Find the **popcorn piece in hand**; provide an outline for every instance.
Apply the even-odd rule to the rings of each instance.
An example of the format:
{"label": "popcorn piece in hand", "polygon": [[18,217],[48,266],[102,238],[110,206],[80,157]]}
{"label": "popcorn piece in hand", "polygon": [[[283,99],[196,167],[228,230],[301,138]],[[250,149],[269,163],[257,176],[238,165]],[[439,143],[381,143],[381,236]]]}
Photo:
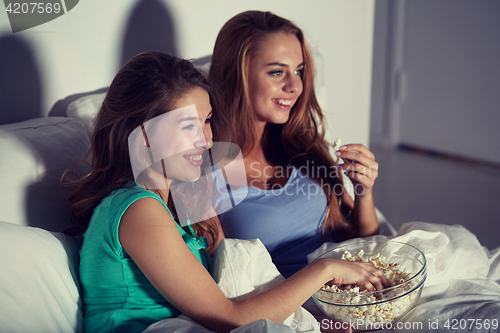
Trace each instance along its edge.
{"label": "popcorn piece in hand", "polygon": [[334,150],[336,151],[340,150],[341,144],[341,139],[339,138],[337,138],[334,143]]}

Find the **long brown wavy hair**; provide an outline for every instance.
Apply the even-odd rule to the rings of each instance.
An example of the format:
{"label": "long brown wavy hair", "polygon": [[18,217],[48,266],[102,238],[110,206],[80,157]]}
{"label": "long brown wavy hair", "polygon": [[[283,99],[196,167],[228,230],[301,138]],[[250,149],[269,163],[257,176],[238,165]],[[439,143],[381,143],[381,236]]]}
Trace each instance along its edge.
{"label": "long brown wavy hair", "polygon": [[[227,107],[227,117],[231,124],[232,141],[240,146],[244,156],[260,141],[266,159],[276,166],[287,166],[306,167],[310,176],[321,185],[328,198],[328,208],[323,230],[333,232],[343,238],[342,230],[348,228],[346,216],[350,215],[350,207],[342,203],[343,184],[341,174],[334,167],[336,163],[328,151],[329,144],[324,137],[324,117],[316,97],[314,87],[314,69],[313,60],[302,31],[290,21],[269,12],[247,11],[232,17],[220,30],[214,48],[209,76],[222,91]],[[303,92],[291,110],[289,120],[284,124],[266,124],[262,138],[258,138],[254,126],[256,118],[249,96],[248,74],[249,62],[259,49],[260,44],[269,34],[284,33],[296,35],[301,45],[304,63],[303,84]],[[313,168],[327,171],[325,172],[314,172]],[[342,191],[336,191],[340,184]]]}
{"label": "long brown wavy hair", "polygon": [[[91,141],[91,148],[87,157],[91,157],[90,163],[81,160],[76,170],[81,170],[86,163],[89,171],[85,177],[75,177],[76,173],[74,169],[66,171],[65,182],[71,192],[69,198],[72,203],[70,210],[71,220],[75,226],[66,232],[72,234],[82,234],[87,228],[94,209],[111,191],[121,187],[128,187],[127,183],[134,179],[129,153],[128,138],[132,131],[146,122],[172,109],[179,98],[198,86],[208,92],[213,111],[212,126],[215,141],[224,141],[224,116],[220,94],[212,86],[202,72],[195,68],[191,62],[157,51],[148,51],[133,57],[120,69],[111,84],[95,120],[95,125]],[[207,237],[212,246],[217,239],[218,229],[218,218],[214,217],[192,225],[196,233]],[[166,203],[177,221],[172,198],[170,194]],[[209,181],[210,177],[200,177],[200,181]],[[196,197],[187,195],[186,200]],[[213,247],[208,248],[209,253]]]}

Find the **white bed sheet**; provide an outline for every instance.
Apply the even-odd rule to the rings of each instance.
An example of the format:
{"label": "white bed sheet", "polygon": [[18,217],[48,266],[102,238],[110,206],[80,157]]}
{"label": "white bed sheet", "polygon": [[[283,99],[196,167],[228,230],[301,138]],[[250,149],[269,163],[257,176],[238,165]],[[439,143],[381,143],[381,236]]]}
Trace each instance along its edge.
{"label": "white bed sheet", "polygon": [[[425,254],[427,261],[427,277],[421,297],[416,307],[409,312],[401,321],[406,327],[394,327],[391,331],[400,332],[482,332],[500,332],[500,327],[494,328],[493,321],[500,322],[500,248],[491,251],[481,245],[475,236],[465,228],[459,225],[452,226],[420,222],[411,222],[403,225],[395,237],[377,235],[366,239],[392,239],[412,245],[419,249]],[[307,257],[310,261],[340,244],[326,243]],[[356,240],[349,240],[341,244],[345,244]],[[489,321],[489,328],[484,327]]]}

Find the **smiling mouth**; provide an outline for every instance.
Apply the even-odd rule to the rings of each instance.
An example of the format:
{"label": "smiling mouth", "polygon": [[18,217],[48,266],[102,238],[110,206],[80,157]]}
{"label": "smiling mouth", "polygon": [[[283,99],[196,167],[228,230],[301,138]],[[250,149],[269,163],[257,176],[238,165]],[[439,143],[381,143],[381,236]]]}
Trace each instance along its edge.
{"label": "smiling mouth", "polygon": [[291,99],[273,99],[273,102],[279,105],[284,106],[290,106],[292,105],[292,101],[294,101]]}
{"label": "smiling mouth", "polygon": [[202,162],[203,164],[203,159],[202,154],[192,154],[190,155],[184,155],[183,157],[194,166],[201,166]]}

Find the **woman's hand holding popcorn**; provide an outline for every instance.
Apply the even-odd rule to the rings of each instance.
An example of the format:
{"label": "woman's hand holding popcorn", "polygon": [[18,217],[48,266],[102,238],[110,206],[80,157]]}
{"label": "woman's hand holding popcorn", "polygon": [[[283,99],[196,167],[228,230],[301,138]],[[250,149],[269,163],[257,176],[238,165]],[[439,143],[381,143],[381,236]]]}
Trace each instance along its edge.
{"label": "woman's hand holding popcorn", "polygon": [[363,287],[368,291],[381,290],[389,286],[389,285],[383,271],[378,268],[371,262],[354,262],[337,259],[324,259],[327,260],[331,260],[334,267],[334,275],[330,283],[338,286],[346,284],[354,284]]}
{"label": "woman's hand holding popcorn", "polygon": [[[349,144],[341,146],[335,155],[343,159],[344,163],[339,165],[339,166],[351,180],[355,187],[355,196],[358,197],[371,196],[374,183],[378,175],[378,164],[375,160],[375,155],[362,144]],[[361,184],[362,190],[358,189]]]}

